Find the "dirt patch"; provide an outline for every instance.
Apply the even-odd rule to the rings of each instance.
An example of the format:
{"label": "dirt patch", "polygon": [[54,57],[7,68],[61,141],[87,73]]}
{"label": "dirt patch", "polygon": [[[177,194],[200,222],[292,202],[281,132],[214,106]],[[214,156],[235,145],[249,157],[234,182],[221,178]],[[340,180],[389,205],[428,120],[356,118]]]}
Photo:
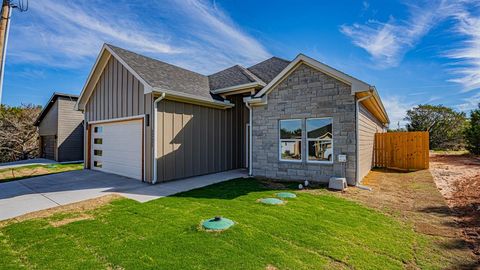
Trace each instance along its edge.
{"label": "dirt patch", "polygon": [[42,175],[50,173],[51,172],[47,169],[42,167],[39,167],[35,168],[14,168],[0,172],[0,179],[2,180],[4,179],[21,178],[29,177],[37,175]]}
{"label": "dirt patch", "polygon": [[87,211],[96,209],[109,203],[115,200],[122,198],[120,195],[112,194],[104,196],[76,203],[69,204],[29,213],[18,217],[0,222],[0,228],[6,226],[10,224],[32,219],[49,217],[55,214],[66,213],[79,213]]}
{"label": "dirt patch", "polygon": [[374,170],[365,177],[362,184],[372,188],[372,191],[367,191],[355,188],[348,188],[345,192],[337,194],[359,201],[371,207],[380,209],[384,212],[394,216],[398,217],[407,222],[412,222],[416,231],[425,234],[452,238],[461,236],[461,229],[451,226],[453,219],[450,214],[450,211],[444,199],[435,186],[432,176],[427,170],[407,173],[391,170]]}
{"label": "dirt patch", "polygon": [[430,159],[430,164],[431,170],[438,188],[446,200],[448,205],[455,215],[455,220],[462,229],[464,238],[471,246],[476,254],[480,256],[480,158],[465,154],[460,155],[444,153],[445,154],[431,154]]}
{"label": "dirt patch", "polygon": [[278,270],[278,268],[274,266],[269,264],[269,266],[268,264],[265,268],[265,270]]}
{"label": "dirt patch", "polygon": [[262,185],[268,189],[277,190],[283,190],[288,188],[288,186],[284,183],[271,181],[265,180],[260,182],[262,183]]}
{"label": "dirt patch", "polygon": [[[432,252],[438,253],[445,263],[450,263],[455,269],[464,265],[478,265],[478,259],[471,251],[462,237],[463,233],[461,227],[455,222],[455,218],[442,195],[438,190],[431,174],[428,170],[413,172],[402,172],[391,170],[372,170],[364,179],[362,184],[372,188],[372,191],[351,187],[342,192],[331,192],[324,190],[308,190],[304,192],[335,194],[334,195],[356,201],[369,207],[374,208],[403,222],[411,225],[416,232],[432,240]],[[411,269],[418,269],[417,265],[412,265]]]}
{"label": "dirt patch", "polygon": [[59,227],[75,222],[85,220],[93,219],[93,217],[94,216],[83,213],[78,216],[66,218],[60,220],[50,221],[50,225],[51,225],[54,227]]}

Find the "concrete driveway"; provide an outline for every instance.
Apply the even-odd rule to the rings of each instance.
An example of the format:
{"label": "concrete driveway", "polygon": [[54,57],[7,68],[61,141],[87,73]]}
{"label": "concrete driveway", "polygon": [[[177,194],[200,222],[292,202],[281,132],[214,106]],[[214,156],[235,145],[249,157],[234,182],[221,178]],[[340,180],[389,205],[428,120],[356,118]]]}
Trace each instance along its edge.
{"label": "concrete driveway", "polygon": [[153,185],[129,178],[117,175],[90,170],[80,170],[37,177],[0,184],[0,220],[4,220],[28,213],[53,207],[77,202],[110,194],[117,194],[140,202],[144,202],[201,187],[228,180],[247,176],[245,170],[234,170],[175,181]]}

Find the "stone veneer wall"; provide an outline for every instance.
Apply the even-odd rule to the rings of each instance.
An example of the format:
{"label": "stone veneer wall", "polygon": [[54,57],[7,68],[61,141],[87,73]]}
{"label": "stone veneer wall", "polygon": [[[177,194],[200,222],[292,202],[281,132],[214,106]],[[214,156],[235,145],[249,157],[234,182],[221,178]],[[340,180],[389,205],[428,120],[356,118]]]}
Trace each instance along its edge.
{"label": "stone veneer wall", "polygon": [[[332,176],[342,176],[346,173],[348,184],[354,184],[356,160],[355,123],[355,98],[351,93],[350,86],[340,81],[306,65],[302,64],[268,94],[268,105],[253,107],[253,127],[252,131],[253,155],[253,175],[268,178],[290,180],[305,180],[326,182]],[[333,117],[333,137],[334,159],[333,164],[306,163],[306,155],[305,122],[302,123],[304,132],[302,143],[302,153],[303,159],[302,163],[279,161],[279,119],[303,119],[317,117]],[[337,154],[346,154],[348,161],[344,170],[345,165],[337,162]]]}

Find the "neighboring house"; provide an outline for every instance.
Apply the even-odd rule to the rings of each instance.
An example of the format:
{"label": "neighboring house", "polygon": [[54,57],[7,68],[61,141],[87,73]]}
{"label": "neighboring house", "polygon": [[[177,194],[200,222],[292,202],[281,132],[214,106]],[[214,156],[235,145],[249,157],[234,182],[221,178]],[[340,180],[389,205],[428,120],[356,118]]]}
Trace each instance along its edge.
{"label": "neighboring house", "polygon": [[[208,76],[203,75],[110,45],[105,44],[102,49],[77,102],[77,109],[84,111],[86,134],[86,168],[94,169],[119,174],[153,183],[239,168],[248,168],[251,175],[276,179],[326,181],[333,176],[346,176],[348,184],[355,184],[365,176],[372,167],[374,134],[385,130],[389,120],[376,89],[372,86],[301,54],[291,61],[273,57],[248,68],[237,65]],[[339,154],[347,155],[347,163],[338,162]]]}
{"label": "neighboring house", "polygon": [[59,162],[72,161],[79,161],[84,159],[84,140],[83,113],[74,109],[79,96],[55,92],[44,107],[34,124],[38,128],[39,138],[40,157],[54,160]]}

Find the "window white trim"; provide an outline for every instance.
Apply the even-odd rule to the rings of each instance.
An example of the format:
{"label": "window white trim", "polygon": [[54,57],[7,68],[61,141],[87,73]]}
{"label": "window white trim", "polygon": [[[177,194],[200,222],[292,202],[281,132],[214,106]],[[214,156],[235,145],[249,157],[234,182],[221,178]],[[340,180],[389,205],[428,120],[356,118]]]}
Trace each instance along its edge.
{"label": "window white trim", "polygon": [[[335,158],[334,153],[333,126],[334,124],[333,117],[316,117],[312,118],[306,118],[305,121],[305,130],[306,128],[305,135],[306,141],[305,145],[306,153],[306,161],[307,163],[318,164],[333,164]],[[308,133],[307,124],[308,120],[320,120],[322,119],[330,119],[332,124],[332,139],[312,139],[308,138]],[[332,160],[330,161],[326,161],[310,160],[309,157],[309,142],[311,141],[315,141],[313,142],[320,141],[330,141],[332,146]]]}
{"label": "window white trim", "polygon": [[[303,120],[305,119],[296,118],[298,119],[279,119],[278,122],[278,160],[281,162],[303,163],[303,158],[304,156],[302,143],[304,134],[303,127]],[[300,121],[301,134],[301,138],[299,139],[281,139],[281,122],[284,121]],[[300,157],[302,157],[298,160],[290,159],[283,159],[282,156],[282,147],[281,143],[284,142],[300,142],[301,147],[300,148]]]}

